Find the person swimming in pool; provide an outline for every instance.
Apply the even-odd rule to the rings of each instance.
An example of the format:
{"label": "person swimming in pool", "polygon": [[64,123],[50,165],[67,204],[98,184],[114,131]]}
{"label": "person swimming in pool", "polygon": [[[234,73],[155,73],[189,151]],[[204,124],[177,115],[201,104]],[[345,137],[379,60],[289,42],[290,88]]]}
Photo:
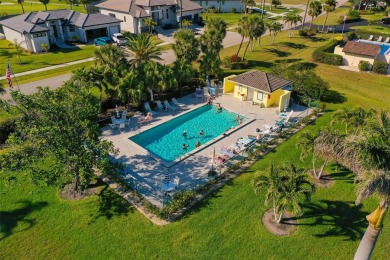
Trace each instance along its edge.
{"label": "person swimming in pool", "polygon": [[220,103],[218,103],[217,108],[217,113],[218,113],[222,112],[222,108],[223,109]]}
{"label": "person swimming in pool", "polygon": [[204,131],[202,130],[200,130],[199,134],[200,136],[204,136]]}
{"label": "person swimming in pool", "polygon": [[196,148],[199,148],[201,145],[200,141],[198,140],[195,145]]}
{"label": "person swimming in pool", "polygon": [[186,140],[187,136],[187,131],[183,131],[182,135]]}
{"label": "person swimming in pool", "polygon": [[189,146],[184,143],[182,145],[182,149],[184,150],[188,150],[187,149]]}

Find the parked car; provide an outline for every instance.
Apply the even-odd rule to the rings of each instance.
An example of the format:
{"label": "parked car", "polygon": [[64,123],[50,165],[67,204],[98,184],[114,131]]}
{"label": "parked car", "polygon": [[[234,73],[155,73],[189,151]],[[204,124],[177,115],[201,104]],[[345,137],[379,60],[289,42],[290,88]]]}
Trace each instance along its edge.
{"label": "parked car", "polygon": [[118,44],[116,45],[126,45],[127,43],[127,41],[125,37],[120,33],[114,33],[112,36],[112,41],[116,43]]}
{"label": "parked car", "polygon": [[112,40],[110,38],[106,37],[101,37],[94,39],[94,43],[96,46],[100,46],[108,44],[112,44]]}

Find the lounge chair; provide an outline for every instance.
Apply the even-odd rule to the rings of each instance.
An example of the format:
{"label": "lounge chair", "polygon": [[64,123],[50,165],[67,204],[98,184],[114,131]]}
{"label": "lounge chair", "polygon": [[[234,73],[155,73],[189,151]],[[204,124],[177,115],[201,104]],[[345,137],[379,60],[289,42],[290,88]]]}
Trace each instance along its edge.
{"label": "lounge chair", "polygon": [[381,35],[377,40],[377,42],[381,42],[383,37]]}
{"label": "lounge chair", "polygon": [[168,101],[166,100],[165,99],[164,104],[166,109],[170,110],[174,110],[174,111],[178,109],[170,105]]}
{"label": "lounge chair", "polygon": [[279,114],[279,117],[282,118],[286,118],[291,117],[294,111],[292,109],[288,114],[284,113],[284,112]]}
{"label": "lounge chair", "polygon": [[203,101],[204,96],[203,95],[203,90],[199,88],[197,88],[195,92],[195,97],[197,98],[201,98]]}
{"label": "lounge chair", "polygon": [[161,111],[167,111],[167,108],[164,108],[164,107],[161,102],[162,101],[157,101],[157,108]]}
{"label": "lounge chair", "polygon": [[157,115],[157,112],[151,109],[150,106],[149,102],[145,102],[144,105],[146,111],[151,113],[153,115]]}
{"label": "lounge chair", "polygon": [[174,98],[170,99],[172,100],[173,104],[179,107],[186,107],[186,105],[177,101],[176,98]]}
{"label": "lounge chair", "polygon": [[245,147],[248,147],[252,145],[255,141],[256,140],[251,139],[253,140],[246,138],[240,138],[239,137],[238,142],[242,143]]}
{"label": "lounge chair", "polygon": [[385,43],[389,43],[390,41],[390,37],[387,37],[384,42]]}
{"label": "lounge chair", "polygon": [[374,36],[372,35],[371,34],[367,40],[369,41],[372,41]]}

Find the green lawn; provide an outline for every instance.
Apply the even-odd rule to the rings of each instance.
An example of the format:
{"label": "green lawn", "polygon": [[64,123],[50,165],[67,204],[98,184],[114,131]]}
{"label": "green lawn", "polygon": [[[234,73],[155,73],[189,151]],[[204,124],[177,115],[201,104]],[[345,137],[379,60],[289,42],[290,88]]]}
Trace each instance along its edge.
{"label": "green lawn", "polygon": [[[9,173],[0,173],[0,218],[0,258],[21,259],[41,258],[96,259],[116,258],[147,259],[303,259],[352,259],[367,224],[365,216],[376,208],[378,201],[374,198],[367,200],[360,206],[356,207],[353,203],[356,197],[352,174],[343,169],[331,164],[326,169],[335,179],[334,185],[329,188],[320,189],[315,193],[311,202],[304,206],[305,215],[299,219],[298,230],[293,236],[281,238],[270,234],[261,223],[262,214],[270,207],[264,206],[264,192],[255,195],[250,185],[254,171],[267,169],[271,162],[277,164],[289,161],[301,167],[310,168],[309,158],[302,163],[299,158],[299,151],[295,146],[299,133],[273,151],[257,162],[246,172],[203,201],[181,219],[167,226],[155,226],[122,199],[104,188],[100,194],[81,201],[65,201],[59,198],[57,190],[51,187],[33,185],[21,176],[20,181],[8,186],[5,180]],[[390,109],[390,77],[371,74],[345,71],[333,66],[316,64],[316,72],[331,85],[333,97],[327,107],[329,112],[306,129],[313,130],[329,125],[332,112],[342,105],[370,107],[378,109]],[[269,70],[270,66],[278,62],[299,60],[311,62],[311,54],[317,47],[325,44],[333,35],[319,35],[311,39],[298,37],[288,38],[286,32],[282,32],[276,37],[277,46],[269,46],[269,37],[262,38],[262,47],[246,54],[253,68]],[[373,259],[389,259],[390,219],[388,214],[373,255]],[[235,53],[237,46],[222,50],[221,57]]]}
{"label": "green lawn", "polygon": [[[47,53],[31,54],[27,52],[23,52],[21,55],[22,65],[19,65],[19,59],[17,54],[15,48],[9,45],[11,41],[5,40],[0,40],[0,51],[2,55],[0,55],[0,66],[5,68],[9,58],[10,60],[13,72],[16,73],[27,71],[73,61],[89,58],[94,56],[94,52],[96,49],[94,45],[88,46],[77,47],[76,49],[61,49],[57,51]],[[5,71],[0,71],[0,75],[4,75]]]}
{"label": "green lawn", "polygon": [[364,34],[373,35],[390,37],[390,29],[386,27],[377,25],[375,26],[356,26],[350,28],[357,30],[356,31],[360,34]]}
{"label": "green lawn", "polygon": [[205,20],[217,17],[219,17],[224,20],[227,24],[227,27],[231,27],[236,26],[238,25],[238,21],[242,18],[244,14],[238,13],[202,13],[202,18]]}
{"label": "green lawn", "polygon": [[[339,19],[345,15],[345,13],[347,13],[349,9],[347,8],[338,8],[334,11],[329,13],[328,18],[326,24],[326,26],[336,25],[340,24]],[[326,17],[326,13],[324,13],[324,14],[318,17],[313,20],[313,24],[322,26],[324,22]],[[352,4],[348,2],[341,7],[348,7]]]}
{"label": "green lawn", "polygon": [[[12,5],[1,5],[1,14],[5,13],[9,15],[23,14],[21,5],[17,4],[17,2],[8,0],[9,1],[2,1],[2,3],[12,3]],[[33,1],[35,2],[30,1],[32,2],[25,2],[23,5],[26,14],[28,12],[39,11],[44,11],[45,9],[44,5],[38,1]],[[62,4],[58,4],[61,3],[61,2],[55,1],[50,1],[50,2],[47,6],[48,11],[49,10],[64,9],[70,9],[69,5],[65,5],[63,1],[62,1]],[[73,6],[72,10],[78,11],[79,12],[86,13],[86,12],[81,4],[80,6]]]}

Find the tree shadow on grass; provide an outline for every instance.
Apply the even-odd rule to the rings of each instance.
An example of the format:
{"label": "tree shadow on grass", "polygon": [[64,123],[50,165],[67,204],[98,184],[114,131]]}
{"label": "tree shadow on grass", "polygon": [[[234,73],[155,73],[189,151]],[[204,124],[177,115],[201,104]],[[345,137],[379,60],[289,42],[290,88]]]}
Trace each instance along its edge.
{"label": "tree shadow on grass", "polygon": [[269,62],[254,60],[248,60],[249,66],[250,68],[257,67],[269,68],[273,66],[273,63]]}
{"label": "tree shadow on grass", "polygon": [[268,53],[274,54],[279,57],[287,57],[291,55],[291,52],[282,51],[275,48],[273,49],[268,48],[264,49],[265,51],[266,52],[270,52]]}
{"label": "tree shadow on grass", "polygon": [[328,89],[324,93],[321,97],[321,100],[326,102],[331,103],[338,104],[343,103],[347,101],[347,97],[345,97],[345,95],[336,91]]}
{"label": "tree shadow on grass", "polygon": [[313,234],[315,236],[320,238],[325,237],[345,237],[345,240],[351,240],[355,241],[361,239],[365,227],[368,225],[364,217],[369,213],[361,211],[362,205],[355,206],[354,202],[346,202],[338,201],[322,200],[318,203],[310,203],[305,206],[305,211],[304,216],[296,218],[302,220],[302,224],[297,225],[320,226],[328,226],[327,230],[322,233]]}
{"label": "tree shadow on grass", "polygon": [[107,186],[106,187],[102,189],[98,196],[99,196],[99,209],[97,215],[95,215],[94,220],[98,219],[100,217],[104,217],[107,219],[111,219],[116,216],[120,216],[122,215],[127,216],[127,215],[130,211],[134,211],[134,207],[127,201],[122,197],[113,191]]}
{"label": "tree shadow on grass", "polygon": [[13,234],[14,233],[24,231],[34,226],[35,224],[35,219],[27,217],[33,212],[40,210],[49,204],[45,201],[37,202],[32,203],[30,200],[23,200],[16,203],[23,205],[16,209],[8,211],[0,211],[0,240],[1,240]]}
{"label": "tree shadow on grass", "polygon": [[281,42],[277,44],[280,45],[296,49],[304,49],[308,47],[309,46],[307,46],[303,44],[299,44],[291,42]]}
{"label": "tree shadow on grass", "polygon": [[313,42],[321,42],[326,41],[326,39],[319,37],[312,36],[314,37],[309,37],[309,39]]}
{"label": "tree shadow on grass", "polygon": [[301,61],[303,59],[299,58],[295,58],[293,59],[289,59],[275,60],[275,63],[278,64],[288,63],[288,64]]}

